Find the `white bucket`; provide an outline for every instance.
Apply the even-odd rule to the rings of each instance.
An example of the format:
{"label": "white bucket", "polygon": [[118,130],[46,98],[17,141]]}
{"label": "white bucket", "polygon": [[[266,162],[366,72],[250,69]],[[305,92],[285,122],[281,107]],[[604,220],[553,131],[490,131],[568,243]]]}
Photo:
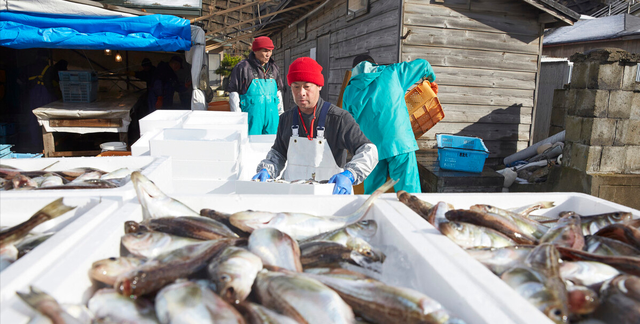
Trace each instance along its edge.
{"label": "white bucket", "polygon": [[102,150],[102,152],[109,151],[127,151],[127,144],[123,142],[107,142],[102,144],[101,143],[100,147]]}

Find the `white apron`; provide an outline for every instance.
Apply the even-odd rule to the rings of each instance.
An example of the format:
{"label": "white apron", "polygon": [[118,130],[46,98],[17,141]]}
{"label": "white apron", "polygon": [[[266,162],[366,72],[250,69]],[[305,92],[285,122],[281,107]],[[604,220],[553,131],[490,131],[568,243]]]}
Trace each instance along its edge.
{"label": "white apron", "polygon": [[324,136],[326,115],[331,103],[325,102],[320,112],[317,129],[317,136],[310,140],[306,137],[300,137],[298,133],[299,125],[302,121],[294,116],[292,126],[292,135],[290,139],[287,154],[287,165],[283,175],[284,179],[288,181],[314,179],[317,181],[329,180],[333,175],[345,171],[336,164],[333,154]]}

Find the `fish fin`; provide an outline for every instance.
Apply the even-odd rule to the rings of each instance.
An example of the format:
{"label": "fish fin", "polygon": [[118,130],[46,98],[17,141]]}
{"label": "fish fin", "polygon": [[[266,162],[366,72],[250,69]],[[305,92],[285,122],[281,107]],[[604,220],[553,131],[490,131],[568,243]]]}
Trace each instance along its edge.
{"label": "fish fin", "polygon": [[538,222],[541,223],[546,223],[557,222],[558,220],[558,218],[540,215],[529,215],[528,217],[524,217]]}
{"label": "fish fin", "polygon": [[55,299],[49,295],[35,287],[31,286],[29,287],[30,291],[27,293],[23,293],[16,291],[16,294],[26,303],[33,308],[37,310],[38,309],[38,305],[45,301],[53,302],[58,303]]}
{"label": "fish fin", "polygon": [[67,212],[76,208],[76,206],[70,206],[64,205],[63,201],[63,197],[61,197],[47,205],[34,214],[35,215],[43,213],[47,215],[49,219],[53,219],[57,217],[66,213]]}

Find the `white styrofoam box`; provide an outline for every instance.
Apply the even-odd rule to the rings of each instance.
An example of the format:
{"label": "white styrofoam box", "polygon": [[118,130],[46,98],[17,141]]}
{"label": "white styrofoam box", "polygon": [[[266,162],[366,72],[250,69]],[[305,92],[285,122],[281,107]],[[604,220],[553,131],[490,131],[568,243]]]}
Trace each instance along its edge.
{"label": "white styrofoam box", "polygon": [[[492,323],[512,323],[517,321],[506,314],[486,291],[480,287],[476,281],[468,277],[442,252],[435,247],[389,204],[379,200],[370,208],[365,217],[378,221],[378,233],[374,238],[372,244],[382,249],[388,255],[382,270],[382,275],[379,279],[390,284],[407,287],[420,291],[440,302],[444,307],[469,324]],[[88,270],[94,261],[119,255],[123,223],[128,220],[140,221],[142,218],[140,204],[127,203],[103,222],[100,227],[87,232],[84,238],[64,255],[44,274],[28,283],[45,291],[62,303],[81,303],[87,301],[94,289],[87,275]],[[202,195],[198,196],[173,196],[195,210],[209,208],[230,213],[249,209],[276,212],[303,212],[318,215],[347,215],[355,211],[367,198],[362,196],[328,196],[316,197],[300,195],[289,196],[257,195]],[[0,316],[0,323],[26,323],[31,312],[17,297],[4,304]],[[520,323],[543,323],[534,314]]]}
{"label": "white styrofoam box", "polygon": [[[2,164],[8,165],[26,171],[30,171],[46,169],[48,171],[60,171],[83,167],[90,167],[109,172],[126,167],[133,171],[137,170],[151,180],[162,190],[172,190],[172,174],[171,157],[131,156],[115,156],[113,157],[75,157],[3,160]],[[42,197],[111,197],[122,202],[133,198],[136,194],[132,184],[129,180],[125,185],[116,188],[94,189],[35,190],[20,190],[2,191],[0,198]]]}
{"label": "white styrofoam box", "polygon": [[[43,275],[51,265],[56,263],[58,259],[64,256],[67,250],[78,244],[78,240],[97,226],[117,209],[119,204],[116,200],[82,197],[64,197],[63,204],[70,206],[76,206],[76,208],[54,219],[44,223],[33,229],[32,233],[56,232],[53,236],[12,264],[0,273],[0,306],[8,300],[16,296],[15,292],[23,287],[36,278]],[[0,222],[4,226],[14,226],[28,219],[37,211],[56,199],[52,197],[46,198],[37,197],[8,199],[3,197],[0,202]]]}
{"label": "white styrofoam box", "polygon": [[132,156],[150,156],[149,141],[154,137],[161,132],[161,129],[155,129],[147,132],[142,135],[136,142],[131,145],[131,152]]}
{"label": "white styrofoam box", "polygon": [[240,150],[241,137],[237,131],[233,130],[197,129],[179,129],[165,129],[150,140],[150,152],[151,156],[172,156],[174,159],[189,160],[237,161]]}
{"label": "white styrofoam box", "polygon": [[256,173],[257,166],[267,155],[274,143],[276,135],[274,134],[267,135],[250,135],[248,139],[242,142],[241,171],[238,180],[250,180]]}
{"label": "white styrofoam box", "polygon": [[[542,314],[488,269],[470,256],[461,248],[441,233],[429,223],[399,201],[398,201],[395,194],[384,194],[382,198],[395,209],[410,223],[416,228],[414,232],[449,257],[468,277],[473,279],[489,293],[494,301],[502,310],[519,323],[552,323],[548,318],[537,316]],[[640,217],[640,211],[633,209],[582,193],[485,193],[431,194],[413,194],[423,200],[432,204],[442,201],[452,204],[456,209],[467,209],[474,204],[488,204],[506,209],[528,205],[543,201],[551,201],[555,202],[555,207],[536,211],[532,214],[557,217],[561,211],[574,211],[583,215],[590,215],[615,211],[621,211],[632,212],[635,218]]]}
{"label": "white styrofoam box", "polygon": [[173,192],[165,192],[171,195],[175,193],[180,194],[233,194],[236,190],[236,181],[200,179],[195,179],[173,178]]}
{"label": "white styrofoam box", "polygon": [[182,128],[189,129],[206,129],[229,130],[235,130],[239,132],[242,139],[248,139],[248,114],[244,112],[231,112],[209,111],[194,111],[189,115],[181,125]]}
{"label": "white styrofoam box", "polygon": [[186,110],[169,110],[159,109],[139,120],[140,134],[143,135],[152,130],[169,128],[179,126],[184,120],[192,111]]}
{"label": "white styrofoam box", "polygon": [[241,194],[276,194],[293,195],[297,194],[318,195],[332,195],[335,184],[298,184],[286,183],[270,182],[246,181],[241,180],[236,182],[236,193]]}
{"label": "white styrofoam box", "polygon": [[239,168],[239,161],[221,161],[199,160],[185,160],[173,159],[173,176],[177,178],[194,179],[219,180],[235,180],[238,178]]}

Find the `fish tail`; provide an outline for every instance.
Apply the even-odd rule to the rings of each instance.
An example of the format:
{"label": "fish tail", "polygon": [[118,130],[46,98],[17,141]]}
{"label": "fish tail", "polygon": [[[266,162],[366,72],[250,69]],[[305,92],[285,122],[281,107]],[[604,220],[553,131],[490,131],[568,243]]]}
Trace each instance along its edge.
{"label": "fish tail", "polygon": [[35,287],[31,286],[29,288],[29,292],[25,293],[20,292],[16,291],[16,294],[26,303],[33,308],[37,310],[40,304],[45,301],[53,301],[57,303],[54,298],[42,291]]}
{"label": "fish tail", "polygon": [[55,218],[77,207],[66,206],[62,202],[63,198],[62,197],[52,202],[38,211],[26,221],[15,226],[5,231],[0,234],[0,247],[4,247],[6,245],[17,241],[25,236],[35,227],[47,221]]}
{"label": "fish tail", "polygon": [[347,221],[347,225],[352,224],[361,220],[364,216],[369,208],[377,198],[395,185],[399,180],[390,179],[392,180],[389,180],[375,191],[364,203],[361,207],[348,217]]}
{"label": "fish tail", "polygon": [[50,220],[55,218],[66,213],[67,212],[76,208],[76,206],[68,206],[63,203],[63,199],[62,197],[47,205],[33,215],[36,216],[40,214],[45,215],[45,220]]}

